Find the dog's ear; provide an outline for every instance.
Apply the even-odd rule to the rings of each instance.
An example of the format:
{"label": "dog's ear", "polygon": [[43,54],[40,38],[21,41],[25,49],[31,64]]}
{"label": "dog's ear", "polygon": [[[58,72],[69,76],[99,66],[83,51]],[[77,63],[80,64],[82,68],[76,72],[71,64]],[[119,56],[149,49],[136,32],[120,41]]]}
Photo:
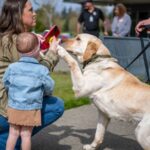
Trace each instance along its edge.
{"label": "dog's ear", "polygon": [[86,49],[83,56],[84,61],[86,61],[90,59],[95,53],[96,55],[96,53],[98,49],[98,47],[96,43],[92,42],[88,42]]}
{"label": "dog's ear", "polygon": [[102,55],[100,56],[106,55],[111,56],[110,52],[106,46],[101,42],[98,49],[97,54],[98,55]]}

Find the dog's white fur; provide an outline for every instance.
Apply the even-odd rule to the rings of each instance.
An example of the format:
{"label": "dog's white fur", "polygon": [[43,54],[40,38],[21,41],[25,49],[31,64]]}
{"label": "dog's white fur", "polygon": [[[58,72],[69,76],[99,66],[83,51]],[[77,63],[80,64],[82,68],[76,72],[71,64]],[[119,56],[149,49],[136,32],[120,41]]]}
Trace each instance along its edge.
{"label": "dog's white fur", "polygon": [[[137,140],[144,150],[150,150],[150,87],[144,83],[128,72],[119,65],[117,63],[115,59],[111,57],[111,55],[109,51],[99,39],[94,36],[87,34],[79,34],[74,39],[69,39],[64,43],[63,48],[58,46],[58,55],[66,61],[70,68],[73,87],[76,97],[89,96],[98,109],[99,114],[99,118],[95,135],[95,137],[92,143],[84,146],[84,150],[96,150],[100,145],[103,141],[105,130],[111,118],[115,118],[123,120],[136,120],[140,121],[135,131]],[[76,55],[79,61],[83,63],[86,61],[90,61],[93,55],[99,56],[95,61],[90,63],[81,71],[80,66],[79,68],[77,61],[66,51],[69,51]]]}

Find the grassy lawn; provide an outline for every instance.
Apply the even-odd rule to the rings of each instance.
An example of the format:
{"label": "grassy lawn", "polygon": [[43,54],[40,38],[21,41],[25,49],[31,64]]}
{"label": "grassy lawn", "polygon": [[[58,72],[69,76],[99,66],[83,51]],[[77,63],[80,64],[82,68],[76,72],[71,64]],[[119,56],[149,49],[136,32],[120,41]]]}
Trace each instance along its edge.
{"label": "grassy lawn", "polygon": [[89,102],[91,101],[87,98],[75,98],[72,88],[72,84],[70,76],[70,73],[62,72],[54,72],[50,74],[55,81],[55,86],[54,93],[53,95],[57,96],[63,99],[65,103],[65,109],[68,109],[76,107],[87,104],[91,103]]}

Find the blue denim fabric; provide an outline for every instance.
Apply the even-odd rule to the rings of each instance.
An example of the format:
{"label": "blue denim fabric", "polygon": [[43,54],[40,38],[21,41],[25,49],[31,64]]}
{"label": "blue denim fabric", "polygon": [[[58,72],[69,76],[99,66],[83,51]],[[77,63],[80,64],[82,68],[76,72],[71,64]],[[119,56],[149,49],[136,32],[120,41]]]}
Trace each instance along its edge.
{"label": "blue denim fabric", "polygon": [[[42,126],[38,127],[35,127],[33,131],[33,135],[35,134],[42,129],[47,126],[51,124],[55,121],[60,117],[61,117],[64,111],[64,104],[63,100],[59,99],[61,98],[50,96],[51,97],[46,96],[48,97],[44,97],[44,99],[42,109]],[[6,146],[6,142],[8,137],[9,127],[9,123],[8,125],[7,119],[0,115],[0,150],[5,150]],[[16,146],[15,150],[20,150],[20,139],[19,139],[16,145]]]}
{"label": "blue denim fabric", "polygon": [[51,95],[54,87],[54,82],[52,78],[50,76],[48,68],[40,64],[39,63],[35,58],[29,57],[22,57],[19,61],[9,65],[3,77],[3,81],[6,88],[8,88],[8,98],[9,98],[8,102],[8,106],[15,109],[22,110],[28,110],[41,109],[42,107],[43,96],[46,95]]}

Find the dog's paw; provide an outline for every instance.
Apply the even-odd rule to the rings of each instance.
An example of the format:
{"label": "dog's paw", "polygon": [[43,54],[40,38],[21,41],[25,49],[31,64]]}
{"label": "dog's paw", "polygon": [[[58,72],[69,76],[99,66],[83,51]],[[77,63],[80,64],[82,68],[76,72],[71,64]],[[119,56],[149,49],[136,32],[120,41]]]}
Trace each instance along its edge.
{"label": "dog's paw", "polygon": [[90,144],[87,144],[83,146],[83,150],[95,150],[97,149]]}
{"label": "dog's paw", "polygon": [[67,52],[64,48],[58,45],[57,49],[58,51],[58,55],[63,58],[65,55],[66,57]]}

